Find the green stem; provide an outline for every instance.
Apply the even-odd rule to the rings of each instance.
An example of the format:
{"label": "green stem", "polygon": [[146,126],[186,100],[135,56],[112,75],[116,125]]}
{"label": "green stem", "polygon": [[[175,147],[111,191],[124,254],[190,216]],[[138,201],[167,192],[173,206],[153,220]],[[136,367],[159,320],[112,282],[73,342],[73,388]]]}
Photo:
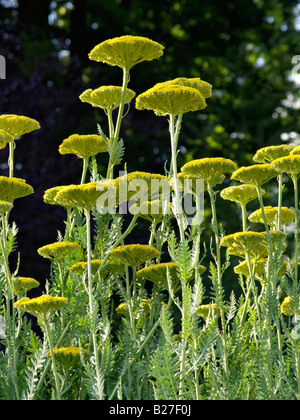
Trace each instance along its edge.
{"label": "green stem", "polygon": [[8,159],[9,167],[9,177],[13,177],[14,167],[14,151],[15,143],[14,141],[9,143],[9,161]]}
{"label": "green stem", "polygon": [[246,206],[245,204],[241,204],[242,212],[242,221],[243,231],[245,232],[247,229],[247,217]]}
{"label": "green stem", "polygon": [[177,220],[180,234],[181,241],[185,241],[184,227],[182,215],[182,208],[180,200],[179,185],[178,186],[177,163],[177,147],[179,131],[178,124],[177,122],[177,128],[175,131],[175,117],[172,115],[170,115],[170,120],[169,124],[171,141],[172,166],[173,185],[174,191],[174,214]]}
{"label": "green stem", "polygon": [[220,247],[219,230],[218,225],[216,208],[215,201],[215,195],[211,184],[207,181],[208,190],[210,198],[212,214],[212,224],[215,236],[216,258],[217,269],[218,291],[218,296],[220,308],[220,314],[223,334],[224,348],[224,360],[225,372],[227,373],[228,369],[227,362],[227,351],[226,347],[227,345],[226,328],[224,310],[224,305],[222,295],[222,273],[221,258]]}
{"label": "green stem", "polygon": [[278,176],[278,216],[277,229],[280,230],[281,222],[281,216],[282,198],[282,182],[283,176],[281,172]]}
{"label": "green stem", "polygon": [[294,283],[295,291],[298,289],[296,289],[298,282],[298,261],[299,249],[298,251],[299,243],[299,214],[298,199],[299,201],[298,194],[298,177],[297,175],[293,175],[292,180],[293,178],[294,190],[294,198],[295,218],[295,274]]}
{"label": "green stem", "polygon": [[110,131],[114,133],[111,139],[109,140],[113,143],[111,143],[110,152],[110,157],[108,165],[106,178],[111,179],[113,179],[113,170],[114,164],[112,160],[113,155],[114,156],[119,137],[124,108],[126,93],[127,86],[129,81],[129,71],[125,69],[123,69],[123,79],[121,96],[119,108],[117,121],[115,130],[113,132],[112,125],[112,121],[110,118],[109,123],[110,127]]}
{"label": "green stem", "polygon": [[83,167],[81,179],[81,185],[85,183],[86,176],[88,167],[89,158],[84,158],[83,161]]}
{"label": "green stem", "polygon": [[51,358],[52,364],[52,368],[54,376],[57,394],[57,399],[59,400],[61,399],[60,390],[60,385],[57,371],[55,357],[52,343],[50,330],[49,327],[47,318],[46,317],[43,319],[44,323],[46,332],[49,345]]}

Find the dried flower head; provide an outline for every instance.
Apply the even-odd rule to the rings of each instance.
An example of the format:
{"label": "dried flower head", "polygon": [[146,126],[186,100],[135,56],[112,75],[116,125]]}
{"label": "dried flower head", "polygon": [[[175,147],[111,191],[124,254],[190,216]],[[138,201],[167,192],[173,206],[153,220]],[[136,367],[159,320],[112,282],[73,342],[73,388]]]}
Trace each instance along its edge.
{"label": "dried flower head", "polygon": [[0,129],[5,131],[11,135],[15,139],[27,133],[29,133],[40,128],[40,124],[34,119],[25,116],[21,116],[13,114],[5,114],[0,116]]}
{"label": "dried flower head", "polygon": [[[107,114],[110,113],[120,105],[122,90],[122,88],[118,86],[102,86],[94,90],[90,89],[85,90],[79,97],[82,102],[90,103],[93,107],[99,107],[103,109]],[[129,103],[135,96],[135,92],[127,87],[125,95],[124,104]]]}
{"label": "dried flower head", "polygon": [[259,149],[253,157],[253,160],[258,163],[270,163],[274,160],[281,157],[286,156],[293,152],[293,149],[295,149],[296,145],[287,145],[283,144],[285,145],[270,146]]}
{"label": "dried flower head", "polygon": [[42,247],[37,250],[38,253],[45,258],[52,259],[58,261],[60,261],[64,259],[69,255],[72,253],[80,250],[80,246],[78,243],[69,241],[63,241],[59,242],[56,242]]}
{"label": "dried flower head", "polygon": [[286,156],[276,159],[271,163],[272,167],[273,168],[279,172],[285,172],[292,176],[298,176],[300,173],[300,155],[295,154],[291,154],[287,156]]}
{"label": "dried flower head", "polygon": [[207,106],[204,98],[198,89],[193,88],[180,85],[173,85],[163,84],[160,86],[154,87],[139,95],[136,100],[136,109],[141,110],[146,109],[153,110],[156,115],[163,116],[169,115],[176,116],[188,112],[202,110]]}
{"label": "dried flower head", "polygon": [[13,278],[13,279],[15,291],[16,295],[19,295],[22,289],[26,291],[26,292],[30,290],[39,286],[40,284],[38,281],[32,278],[28,277],[23,277],[19,276],[15,278]]}
{"label": "dried flower head", "polygon": [[51,317],[54,313],[62,308],[68,304],[68,299],[64,297],[53,297],[45,294],[37,298],[29,299],[31,298],[25,297],[14,303],[14,306],[18,309],[22,310],[31,314],[43,320]]}
{"label": "dried flower head", "polygon": [[26,183],[24,179],[20,179],[20,178],[0,176],[0,200],[3,201],[12,202],[18,198],[24,197],[33,193],[34,192],[33,187]]}
{"label": "dried flower head", "polygon": [[59,147],[59,154],[73,154],[83,159],[86,159],[93,155],[100,153],[107,152],[108,148],[108,139],[103,137],[99,135],[82,135],[74,134],[65,139]]}
{"label": "dried flower head", "polygon": [[181,169],[181,171],[193,176],[203,179],[209,184],[213,186],[220,182],[220,181],[224,179],[224,173],[230,173],[235,170],[237,166],[232,160],[223,158],[219,158],[209,158],[197,159],[189,162],[184,165]]}
{"label": "dried flower head", "polygon": [[[245,205],[251,201],[257,198],[257,191],[256,187],[250,184],[243,184],[241,185],[231,186],[224,189],[220,192],[221,197],[224,199],[228,200]],[[263,195],[266,191],[262,191]]]}
{"label": "dried flower head", "polygon": [[111,258],[110,256],[111,261],[115,261],[123,265],[127,263],[130,266],[137,267],[146,262],[154,258],[157,258],[161,253],[151,245],[135,244],[131,244],[129,245],[122,245],[115,248],[111,253]]}
{"label": "dried flower head", "polygon": [[160,44],[145,37],[127,35],[110,39],[109,39],[95,46],[89,54],[89,58],[94,61],[103,62],[113,66],[117,66],[127,71],[128,71],[135,65],[143,61],[150,61],[159,58],[163,53],[164,47]]}
{"label": "dried flower head", "polygon": [[[269,226],[275,227],[276,225],[277,220],[278,216],[278,207],[266,206],[265,205],[264,210],[266,217],[267,222]],[[281,222],[282,224],[286,224],[290,223],[295,220],[295,213],[293,210],[286,207],[281,207]],[[251,222],[262,223],[264,223],[264,221],[262,213],[262,209],[261,208],[251,213],[248,217]]]}
{"label": "dried flower head", "polygon": [[272,164],[258,164],[256,165],[251,165],[247,167],[242,167],[238,169],[232,174],[231,179],[236,180],[259,187],[270,180],[275,177],[279,174],[277,170],[270,165]]}

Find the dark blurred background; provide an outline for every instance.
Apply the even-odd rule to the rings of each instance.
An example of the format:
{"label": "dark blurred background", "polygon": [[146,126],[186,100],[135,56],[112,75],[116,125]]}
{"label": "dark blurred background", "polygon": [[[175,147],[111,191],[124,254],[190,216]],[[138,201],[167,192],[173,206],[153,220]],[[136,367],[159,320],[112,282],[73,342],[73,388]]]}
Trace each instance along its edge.
{"label": "dark blurred background", "polygon": [[[98,122],[107,134],[106,118],[102,112],[82,103],[78,97],[86,89],[109,84],[122,85],[122,74],[119,68],[90,61],[87,55],[95,45],[109,38],[129,34],[149,37],[165,46],[165,54],[158,60],[141,63],[132,69],[129,87],[139,94],[159,82],[178,77],[200,77],[213,85],[213,97],[207,100],[208,107],[203,111],[185,115],[179,145],[179,166],[194,158],[221,156],[232,159],[241,166],[251,164],[253,155],[259,147],[284,143],[300,143],[299,128],[299,78],[292,77],[292,58],[300,54],[300,1],[294,0],[162,0],[158,2],[147,0],[80,0],[68,1],[0,0],[0,54],[6,58],[6,80],[0,80],[0,113],[11,113],[28,116],[39,121],[42,129],[26,135],[17,142],[15,157],[15,176],[26,179],[35,189],[35,194],[15,201],[12,217],[19,227],[18,241],[21,254],[20,275],[31,276],[42,282],[49,274],[49,262],[37,255],[36,248],[57,240],[57,229],[63,229],[64,210],[57,206],[46,205],[42,198],[44,191],[53,186],[80,182],[81,162],[71,155],[63,156],[58,153],[58,147],[63,139],[74,133],[96,133]],[[165,160],[170,160],[169,136],[167,118],[155,117],[151,111],[137,111],[132,103],[130,111],[124,121],[121,135],[126,145],[125,159],[129,171],[140,170],[162,173]],[[233,203],[218,198],[219,216],[227,233],[240,229],[239,211]],[[0,174],[7,175],[8,149],[0,150]],[[106,157],[98,155],[100,172],[106,166]],[[137,240],[142,241],[148,238],[137,230]],[[206,204],[206,216],[209,223],[210,211]]]}

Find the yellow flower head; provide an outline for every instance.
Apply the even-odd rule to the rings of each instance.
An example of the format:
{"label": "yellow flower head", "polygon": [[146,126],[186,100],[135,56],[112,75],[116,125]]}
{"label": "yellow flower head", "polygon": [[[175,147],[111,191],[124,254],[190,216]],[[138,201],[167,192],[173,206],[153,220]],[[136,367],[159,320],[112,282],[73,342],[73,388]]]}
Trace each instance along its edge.
{"label": "yellow flower head", "polygon": [[139,95],[136,100],[136,109],[141,110],[146,109],[153,110],[155,114],[161,116],[170,115],[174,116],[188,112],[202,110],[207,106],[204,98],[198,89],[180,85],[163,84],[160,86],[154,87]]}
{"label": "yellow flower head", "polygon": [[298,176],[300,173],[300,155],[295,154],[291,154],[287,156],[286,156],[276,159],[272,162],[272,168],[273,168],[279,172],[285,172],[292,176]]}
{"label": "yellow flower head", "polygon": [[[93,90],[89,89],[85,90],[79,97],[82,102],[86,102],[90,104],[94,107],[99,107],[103,109],[106,113],[110,113],[120,105],[121,98],[122,88],[118,86],[103,86]],[[134,97],[136,93],[132,90],[128,88],[126,90],[124,104],[129,103]]]}
{"label": "yellow flower head", "polygon": [[65,139],[64,139],[62,143],[59,147],[59,154],[73,154],[79,157],[79,158],[86,159],[93,155],[104,152],[107,152],[108,146],[108,139],[103,137],[99,135],[82,135],[74,134]]}
{"label": "yellow flower head", "polygon": [[[293,316],[296,314],[294,310],[292,308],[292,298],[289,296],[286,296],[280,306],[280,310],[284,315],[288,315]],[[300,309],[298,308],[297,315],[300,311]]]}
{"label": "yellow flower head", "polygon": [[[231,186],[226,188],[221,191],[220,194],[223,199],[229,200],[234,202],[239,203],[244,206],[245,205],[251,201],[257,198],[257,191],[256,187],[250,184],[241,184],[243,185]],[[266,191],[262,191],[263,194]]]}
{"label": "yellow flower head", "polygon": [[[212,319],[215,317],[219,317],[221,313],[220,307],[216,304],[207,304],[203,305],[200,305],[198,311],[198,315],[205,319],[209,318]],[[225,312],[227,309],[227,308],[225,305],[224,308]]]}
{"label": "yellow flower head", "polygon": [[259,187],[270,180],[275,177],[279,174],[277,170],[270,165],[272,164],[258,164],[256,165],[251,165],[247,167],[242,167],[238,169],[232,174],[231,179],[236,180]]}
{"label": "yellow flower head", "polygon": [[6,148],[5,147],[7,143],[9,143],[13,142],[14,138],[13,136],[4,130],[2,129],[0,129],[0,149]]}
{"label": "yellow flower head", "polygon": [[64,259],[70,254],[79,250],[80,250],[80,246],[78,243],[74,242],[67,241],[63,241],[61,242],[56,242],[42,247],[37,250],[38,253],[45,258],[56,260],[56,261],[60,261]]}
{"label": "yellow flower head", "polygon": [[[264,281],[264,276],[266,268],[267,258],[262,258],[257,261],[256,261],[251,260],[252,270],[254,269],[253,275],[254,275],[256,279],[262,282]],[[250,275],[248,262],[247,261],[243,261],[234,267],[234,272],[238,274],[241,274],[247,277],[251,276]],[[285,261],[284,260],[280,268],[278,269],[277,274],[278,276],[282,276],[286,272],[287,268],[287,262]]]}
{"label": "yellow flower head", "polygon": [[221,158],[215,157],[217,158],[209,158],[197,159],[189,162],[184,165],[181,169],[181,171],[193,176],[203,179],[209,184],[213,186],[220,182],[220,181],[224,179],[224,173],[230,173],[237,168],[236,164],[230,159]]}
{"label": "yellow flower head", "polygon": [[117,190],[117,199],[119,204],[128,201],[135,196],[141,200],[137,200],[139,205],[143,205],[143,202],[156,200],[164,188],[169,188],[169,183],[167,177],[163,175],[145,172],[135,171],[136,172],[131,172],[121,176],[115,179],[115,183]]}
{"label": "yellow flower head", "polygon": [[92,182],[80,185],[71,185],[64,188],[59,191],[56,195],[54,200],[56,203],[66,207],[76,207],[84,209],[89,211],[91,208],[95,207],[100,196],[110,188],[114,186],[114,182],[109,180],[105,181],[97,182]]}
{"label": "yellow flower head", "polygon": [[[266,206],[265,205],[264,209],[268,225],[273,227],[276,226],[276,220],[278,216],[278,207]],[[292,222],[295,218],[295,214],[293,210],[286,207],[282,207],[281,210],[281,223],[283,224],[287,224]],[[265,223],[264,222],[261,209],[258,209],[250,214],[248,217],[251,222],[261,223]]]}
{"label": "yellow flower head", "polygon": [[43,320],[51,317],[54,313],[62,308],[68,304],[68,299],[64,297],[53,297],[45,294],[37,298],[29,299],[31,298],[25,297],[14,303],[14,306],[18,309],[22,310],[31,314]]}
{"label": "yellow flower head", "polygon": [[14,283],[15,291],[16,295],[19,295],[21,290],[23,289],[26,291],[28,291],[39,286],[40,284],[38,281],[32,278],[28,277],[19,277],[19,276],[13,279]]}
{"label": "yellow flower head", "polygon": [[[178,273],[178,264],[175,262],[166,262],[164,263],[152,264],[145,267],[137,271],[137,276],[152,282],[158,285],[164,289],[168,291],[168,286],[167,275],[168,271],[172,281],[174,291],[177,290],[180,282],[180,279]],[[206,269],[203,265],[199,265],[199,275],[203,274]]]}
{"label": "yellow flower head", "polygon": [[241,255],[246,255],[248,251],[249,253],[257,255],[257,251],[260,251],[260,247],[265,244],[265,237],[264,233],[247,231],[248,232],[239,232],[232,234],[226,236],[221,239],[220,245],[228,248],[232,248],[241,253]]}
{"label": "yellow flower head", "polygon": [[13,177],[0,176],[0,200],[3,201],[12,202],[18,198],[24,197],[33,193],[34,192],[33,188],[22,179]]}
{"label": "yellow flower head", "polygon": [[129,212],[132,214],[138,214],[142,218],[151,222],[159,223],[163,218],[164,214],[170,214],[171,210],[171,203],[169,203],[165,206],[161,200],[154,200],[152,201],[145,201],[140,205],[135,203],[129,207]]}
{"label": "yellow flower head", "polygon": [[[105,277],[107,275],[120,270],[120,265],[115,262],[107,262],[102,266],[100,270],[101,274]],[[70,267],[70,271],[74,273],[75,274],[80,275],[82,276],[87,269],[87,262],[80,262],[75,264]],[[94,260],[91,260],[91,267],[92,275],[95,275],[101,265],[103,261],[103,259],[98,259]]]}
{"label": "yellow flower head", "polygon": [[212,85],[207,82],[204,81],[199,78],[190,78],[180,77],[178,78],[157,84],[153,87],[161,87],[167,85],[178,85],[192,88],[197,89],[204,98],[208,98],[211,97],[212,93]]}
{"label": "yellow flower head", "polygon": [[125,245],[119,246],[112,251],[111,252],[111,261],[115,261],[118,263],[123,265],[127,263],[130,266],[137,267],[146,262],[150,260],[159,256],[160,252],[152,246],[148,245],[136,244],[131,244],[129,245]]}
{"label": "yellow flower head", "polygon": [[[56,198],[57,193],[66,187],[66,185],[62,186],[57,186],[46,190],[43,197],[44,202],[48,204],[55,205],[59,205],[60,203],[55,200]],[[71,206],[67,206],[65,207],[69,207]]]}
{"label": "yellow flower head", "polygon": [[113,66],[117,66],[127,71],[128,71],[135,65],[143,61],[150,61],[159,58],[163,53],[164,47],[160,44],[145,37],[127,35],[110,39],[107,40],[95,46],[89,54],[89,58],[94,61],[103,62]]}
{"label": "yellow flower head", "polygon": [[[68,346],[70,347],[66,347],[54,348],[53,351],[55,356],[55,360],[61,365],[67,368],[73,367],[75,363],[75,365],[80,362],[81,356],[90,356],[91,352],[90,351],[73,346]],[[52,356],[51,355],[50,350],[47,354],[48,357]]]}
{"label": "yellow flower head", "polygon": [[10,202],[4,201],[0,201],[0,214],[2,215],[7,212],[11,210],[13,208],[13,204]]}
{"label": "yellow flower head", "polygon": [[293,152],[293,149],[295,149],[296,145],[279,145],[275,146],[270,146],[259,149],[253,157],[253,160],[258,163],[270,163],[274,160],[281,157],[286,156]]}
{"label": "yellow flower head", "polygon": [[290,152],[290,155],[294,155],[295,154],[299,155],[300,153],[300,145],[297,146],[293,145],[293,147]]}
{"label": "yellow flower head", "polygon": [[40,128],[40,124],[35,120],[25,116],[21,116],[13,114],[5,114],[0,116],[0,129],[5,131],[11,135],[15,139],[25,134],[33,131]]}

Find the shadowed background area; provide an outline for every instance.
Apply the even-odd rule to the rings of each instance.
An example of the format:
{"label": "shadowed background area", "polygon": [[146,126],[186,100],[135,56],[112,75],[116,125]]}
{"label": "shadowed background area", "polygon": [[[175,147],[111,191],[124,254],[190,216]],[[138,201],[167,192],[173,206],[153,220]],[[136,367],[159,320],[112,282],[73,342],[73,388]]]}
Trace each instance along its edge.
{"label": "shadowed background area", "polygon": [[[79,95],[86,89],[112,84],[121,86],[122,74],[119,68],[90,61],[87,55],[95,45],[109,38],[129,34],[149,37],[165,46],[165,54],[158,60],[142,63],[132,69],[129,87],[139,94],[159,82],[178,77],[200,77],[213,85],[213,95],[204,111],[185,115],[179,145],[179,166],[194,158],[221,156],[232,159],[241,166],[251,164],[253,155],[258,148],[283,142],[299,144],[299,77],[292,77],[292,59],[299,54],[300,2],[295,0],[246,0],[242,1],[194,0],[163,0],[159,2],[131,0],[83,0],[67,1],[1,0],[0,5],[0,54],[6,58],[6,80],[0,80],[0,113],[13,113],[37,119],[42,127],[18,140],[15,155],[15,176],[23,178],[35,188],[35,194],[16,201],[11,217],[19,226],[20,275],[34,277],[42,283],[49,274],[49,262],[38,255],[36,249],[57,239],[57,230],[63,230],[65,213],[62,208],[45,204],[42,198],[45,190],[53,186],[80,182],[81,162],[75,156],[59,154],[58,147],[65,138],[74,133],[83,134],[96,133],[98,122],[107,134],[106,117],[102,112],[79,100]],[[124,160],[129,171],[138,170],[163,173],[165,160],[170,160],[169,138],[167,118],[155,117],[151,111],[136,111],[133,101],[123,124],[121,135],[126,145]],[[219,218],[228,234],[239,229],[238,208],[233,204],[218,197]],[[0,150],[0,175],[8,175],[8,150]],[[142,229],[136,229],[134,239],[142,243],[148,238]],[[105,174],[106,157],[98,155],[99,171]],[[205,214],[209,224],[210,212],[207,204]]]}

